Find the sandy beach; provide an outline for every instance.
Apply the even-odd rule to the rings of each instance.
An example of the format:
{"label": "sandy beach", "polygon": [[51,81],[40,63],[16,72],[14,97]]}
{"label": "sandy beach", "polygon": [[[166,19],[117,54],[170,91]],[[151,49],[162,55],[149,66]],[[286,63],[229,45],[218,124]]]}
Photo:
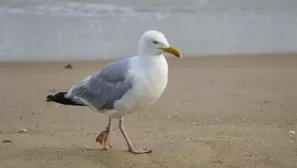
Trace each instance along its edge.
{"label": "sandy beach", "polygon": [[[53,103],[45,103],[46,95],[61,91],[66,91],[75,83],[96,72],[107,63],[102,61],[58,62],[44,63],[40,62],[20,63],[0,63],[0,168],[87,168],[91,167],[110,168],[152,168],[163,167],[176,168],[183,167],[196,168],[200,167],[223,168],[264,168],[268,167],[279,168],[297,168],[297,134],[291,131],[297,131],[297,54],[281,55],[201,57],[178,59],[169,59],[169,84],[164,94],[157,103],[147,110],[138,112],[124,119],[125,126],[128,134],[136,146],[151,148],[153,152],[147,155],[135,155],[127,152],[127,146],[117,127],[118,121],[113,119],[113,129],[112,140],[114,148],[107,151],[103,150],[101,145],[95,142],[95,138],[105,127],[108,121],[107,117],[84,107],[58,106]],[[73,69],[63,69],[67,63],[73,64]],[[18,132],[22,129],[27,129],[27,132]]]}

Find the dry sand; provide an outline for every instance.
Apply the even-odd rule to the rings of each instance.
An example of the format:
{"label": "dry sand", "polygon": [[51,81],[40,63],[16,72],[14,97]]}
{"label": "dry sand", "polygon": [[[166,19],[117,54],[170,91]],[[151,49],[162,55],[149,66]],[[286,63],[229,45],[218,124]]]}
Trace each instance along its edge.
{"label": "dry sand", "polygon": [[[127,147],[117,127],[117,121],[113,120],[113,149],[106,151],[95,141],[96,136],[104,129],[107,123],[106,117],[87,108],[66,106],[58,107],[54,104],[45,102],[45,97],[54,91],[65,91],[75,83],[99,70],[105,63],[101,62],[70,62],[74,69],[64,69],[65,62],[59,63],[0,63],[0,132],[0,141],[8,140],[12,142],[0,142],[0,168],[61,168],[118,167],[125,168],[184,167],[195,168],[199,167],[238,168],[248,167],[259,168],[272,167],[276,168],[297,167],[297,134],[287,134],[289,130],[297,131],[297,55],[287,55],[269,56],[209,57],[174,59],[169,60],[170,75],[168,87],[161,99],[147,111],[139,112],[125,118],[124,122],[129,136],[137,147],[145,147],[153,149],[153,153],[148,155],[134,155],[127,152]],[[28,129],[28,132],[18,133],[21,128]]]}

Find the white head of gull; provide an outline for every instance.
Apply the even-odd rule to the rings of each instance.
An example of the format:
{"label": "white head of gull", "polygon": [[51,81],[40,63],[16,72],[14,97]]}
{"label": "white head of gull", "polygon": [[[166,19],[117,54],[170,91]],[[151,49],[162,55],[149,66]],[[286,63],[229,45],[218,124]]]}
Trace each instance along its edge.
{"label": "white head of gull", "polygon": [[127,143],[130,152],[136,154],[149,153],[153,150],[134,148],[125,131],[123,124],[123,117],[134,112],[147,108],[155,102],[162,94],[167,86],[168,74],[168,67],[167,62],[163,54],[168,53],[181,58],[181,53],[175,48],[169,44],[163,33],[155,30],[149,30],[142,35],[139,41],[139,55],[123,59],[109,64],[102,69],[97,73],[84,79],[69,89],[69,92],[60,92],[54,95],[50,95],[46,98],[48,102],[52,101],[60,104],[78,106],[87,106],[94,110],[109,116],[109,121],[105,130],[98,135],[96,141],[103,145],[105,149],[112,147],[110,142],[111,126],[112,118],[119,119],[119,128]]}

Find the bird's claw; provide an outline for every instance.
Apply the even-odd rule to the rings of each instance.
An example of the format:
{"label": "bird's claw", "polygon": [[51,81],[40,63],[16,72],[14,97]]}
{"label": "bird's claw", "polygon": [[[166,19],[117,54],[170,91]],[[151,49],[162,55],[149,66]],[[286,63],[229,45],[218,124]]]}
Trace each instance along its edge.
{"label": "bird's claw", "polygon": [[96,142],[99,142],[104,148],[105,149],[107,150],[108,148],[112,148],[112,146],[110,140],[110,131],[106,130],[104,131],[102,131],[98,136],[96,139]]}
{"label": "bird's claw", "polygon": [[142,149],[131,147],[133,148],[129,148],[129,152],[130,152],[134,154],[145,154],[152,153],[152,150],[148,149]]}

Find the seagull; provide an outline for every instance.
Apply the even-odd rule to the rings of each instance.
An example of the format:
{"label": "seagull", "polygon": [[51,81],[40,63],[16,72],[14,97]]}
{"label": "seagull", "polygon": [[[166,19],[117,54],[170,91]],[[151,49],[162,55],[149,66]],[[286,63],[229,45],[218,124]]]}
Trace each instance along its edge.
{"label": "seagull", "polygon": [[86,106],[93,110],[106,115],[109,119],[108,124],[104,131],[101,132],[96,139],[105,149],[112,148],[110,141],[112,119],[118,119],[119,123],[118,126],[127,144],[129,151],[134,154],[140,154],[151,153],[152,150],[141,148],[136,148],[131,142],[125,130],[123,122],[124,116],[131,114],[137,111],[143,110],[149,107],[157,101],[163,93],[166,88],[168,81],[168,66],[167,61],[163,54],[168,53],[177,57],[182,58],[181,52],[177,49],[169,44],[164,34],[156,30],[148,30],[142,34],[139,41],[138,52],[139,55],[126,58],[108,64],[95,74],[87,77],[70,88],[68,92],[61,92],[47,96],[47,102],[55,102],[60,104],[76,106]]}

